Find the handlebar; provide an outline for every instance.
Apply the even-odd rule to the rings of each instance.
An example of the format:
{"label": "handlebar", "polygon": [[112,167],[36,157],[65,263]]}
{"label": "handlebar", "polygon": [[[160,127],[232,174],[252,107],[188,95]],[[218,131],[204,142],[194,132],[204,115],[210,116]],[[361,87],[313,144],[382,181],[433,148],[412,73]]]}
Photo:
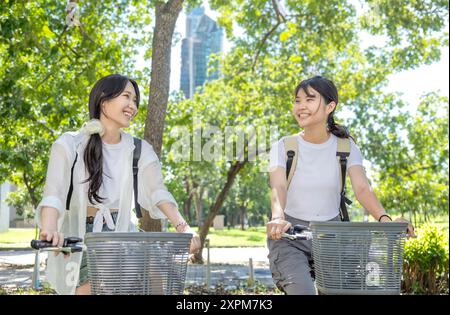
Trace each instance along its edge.
{"label": "handlebar", "polygon": [[312,233],[308,226],[300,225],[295,225],[291,227],[286,231],[286,232],[282,234],[282,238],[287,238],[293,240],[312,240]]}
{"label": "handlebar", "polygon": [[32,248],[37,250],[52,251],[67,253],[83,252],[83,248],[82,244],[80,244],[83,240],[82,238],[74,237],[66,237],[65,239],[64,237],[63,247],[53,246],[51,242],[40,240],[32,240],[30,244]]}

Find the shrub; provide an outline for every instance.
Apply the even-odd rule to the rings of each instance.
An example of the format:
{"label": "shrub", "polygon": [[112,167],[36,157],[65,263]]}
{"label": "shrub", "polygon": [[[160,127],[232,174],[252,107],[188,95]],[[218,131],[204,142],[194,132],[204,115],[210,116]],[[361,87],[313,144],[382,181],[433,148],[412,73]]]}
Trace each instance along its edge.
{"label": "shrub", "polygon": [[417,294],[448,294],[449,286],[449,243],[448,236],[435,225],[429,224],[417,231],[418,238],[407,240],[405,246],[403,270],[403,280],[402,287],[404,293]]}

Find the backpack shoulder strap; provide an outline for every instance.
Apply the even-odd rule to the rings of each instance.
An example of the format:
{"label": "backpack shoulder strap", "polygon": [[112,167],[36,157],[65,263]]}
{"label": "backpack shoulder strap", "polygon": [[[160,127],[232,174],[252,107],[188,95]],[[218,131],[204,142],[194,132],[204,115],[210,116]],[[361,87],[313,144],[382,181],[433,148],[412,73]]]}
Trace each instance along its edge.
{"label": "backpack shoulder strap", "polygon": [[348,138],[340,138],[338,137],[337,139],[338,143],[337,150],[338,156],[342,155],[346,157],[348,157],[350,154],[350,148],[351,150],[350,143],[350,139]]}
{"label": "backpack shoulder strap", "polygon": [[284,143],[286,160],[286,170],[287,188],[289,188],[290,183],[292,180],[295,171],[298,158],[298,134],[290,136],[289,136],[284,139]]}
{"label": "backpack shoulder strap", "polygon": [[142,215],[141,208],[138,202],[138,162],[141,154],[142,140],[138,138],[134,137],[133,136],[135,148],[133,152],[133,188],[134,194],[135,210],[137,218],[142,218]]}
{"label": "backpack shoulder strap", "polygon": [[76,153],[74,161],[72,166],[71,169],[70,184],[68,192],[66,199],[66,210],[70,210],[71,196],[72,198],[73,188],[73,174],[75,165],[77,161],[78,155],[77,151]]}
{"label": "backpack shoulder strap", "polygon": [[346,204],[351,204],[352,202],[345,196],[346,192],[345,184],[346,182],[346,175],[347,159],[350,154],[350,138],[341,138],[337,137],[337,150],[336,155],[339,161],[342,184],[341,191],[340,211],[341,221],[349,221],[348,213],[346,208]]}

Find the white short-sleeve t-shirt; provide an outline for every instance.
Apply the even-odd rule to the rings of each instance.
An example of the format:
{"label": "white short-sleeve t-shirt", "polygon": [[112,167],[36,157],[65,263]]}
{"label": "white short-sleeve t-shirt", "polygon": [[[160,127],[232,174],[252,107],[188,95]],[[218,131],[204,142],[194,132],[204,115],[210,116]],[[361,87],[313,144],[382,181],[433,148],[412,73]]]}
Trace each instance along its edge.
{"label": "white short-sleeve t-shirt", "polygon": [[[339,214],[341,184],[340,167],[336,156],[337,146],[337,137],[332,134],[326,142],[319,144],[315,144],[305,141],[301,135],[298,136],[298,145],[299,155],[295,172],[287,192],[287,198],[286,202],[285,213],[295,218],[307,221],[324,221],[331,220]],[[270,169],[274,170],[277,166],[286,169],[286,163],[284,143],[284,137],[273,144],[270,151]],[[350,139],[351,149],[347,164],[347,170],[351,167],[357,165],[362,165],[362,155],[359,149],[354,142]]]}
{"label": "white short-sleeve t-shirt", "polygon": [[[123,169],[128,166],[124,165],[121,165],[121,160],[124,154],[123,151],[128,147],[122,136],[120,143],[114,144],[109,144],[105,142],[102,142],[103,172],[103,181],[98,192],[98,196],[105,198],[102,202],[107,208],[114,209],[118,209],[120,201],[120,187],[122,179]],[[138,164],[138,168],[142,169],[152,162],[158,161],[156,154],[149,143],[143,139],[142,141],[141,153]],[[134,206],[134,198],[132,204],[132,209]],[[93,205],[89,202],[88,200],[88,205]]]}

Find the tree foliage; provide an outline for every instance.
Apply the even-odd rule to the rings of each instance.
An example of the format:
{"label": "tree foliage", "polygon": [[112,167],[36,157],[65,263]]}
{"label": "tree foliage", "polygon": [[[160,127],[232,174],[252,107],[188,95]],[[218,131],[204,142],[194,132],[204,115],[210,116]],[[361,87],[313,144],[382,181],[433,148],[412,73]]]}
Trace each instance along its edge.
{"label": "tree foliage", "polygon": [[[78,129],[88,118],[88,95],[91,87],[99,77],[112,73],[122,73],[143,79],[149,69],[135,69],[135,62],[141,46],[149,48],[147,37],[152,34],[139,32],[152,22],[147,1],[132,4],[128,1],[84,1],[80,6],[81,27],[66,27],[65,22],[66,13],[63,1],[16,1],[5,1],[0,8],[0,74],[2,78],[0,85],[0,137],[0,178],[9,180],[18,186],[18,190],[15,194],[16,205],[25,206],[28,202],[35,208],[41,197],[49,155],[50,146],[57,137],[66,131]],[[17,200],[18,195],[25,197],[21,201]]]}
{"label": "tree foliage", "polygon": [[[162,98],[159,133],[163,133],[162,159],[167,184],[187,215],[196,218],[193,211],[203,209],[205,223],[201,232],[202,239],[206,238],[210,223],[218,213],[237,214],[245,205],[247,217],[262,221],[270,211],[267,176],[261,169],[267,162],[263,155],[256,161],[252,160],[253,137],[264,129],[277,128],[280,136],[298,132],[297,124],[290,114],[295,86],[303,79],[319,74],[332,79],[338,87],[340,97],[337,114],[338,122],[348,126],[366,158],[373,165],[377,192],[386,208],[403,213],[411,211],[420,217],[448,211],[448,100],[432,93],[424,96],[416,114],[411,114],[399,95],[385,92],[390,74],[439,61],[441,48],[448,45],[448,3],[444,1],[416,1],[398,0],[346,1],[210,0],[211,7],[220,13],[219,19],[233,45],[229,54],[216,56],[209,71],[220,69],[221,78],[209,83],[191,99],[185,100],[179,95],[172,96],[166,109]],[[155,17],[154,8],[162,1],[82,1],[80,5],[82,27],[65,28],[65,2],[51,0],[42,5],[40,1],[32,0],[27,2],[5,1],[0,10],[0,97],[1,131],[0,176],[17,184],[19,188],[14,200],[19,204],[31,203],[35,206],[41,195],[50,145],[62,132],[79,128],[87,118],[87,100],[90,87],[100,77],[112,72],[127,74],[139,80],[144,96],[150,97],[150,67],[137,68],[136,61],[143,48],[147,66],[153,56],[151,27]],[[175,158],[173,148],[182,136],[186,137],[190,148],[195,149],[194,134],[201,128],[206,135],[200,141],[200,151],[224,150],[225,142],[236,140],[236,135],[224,138],[226,126],[236,127],[246,133],[243,152],[233,151],[234,157],[228,160],[224,153],[218,159],[196,159],[192,149],[187,161]],[[149,111],[142,107],[131,132],[142,137]],[[267,137],[265,142],[257,142],[261,152],[267,151],[274,140]],[[194,7],[199,1],[183,1],[184,8]],[[219,137],[208,131],[212,126],[219,130]]]}

